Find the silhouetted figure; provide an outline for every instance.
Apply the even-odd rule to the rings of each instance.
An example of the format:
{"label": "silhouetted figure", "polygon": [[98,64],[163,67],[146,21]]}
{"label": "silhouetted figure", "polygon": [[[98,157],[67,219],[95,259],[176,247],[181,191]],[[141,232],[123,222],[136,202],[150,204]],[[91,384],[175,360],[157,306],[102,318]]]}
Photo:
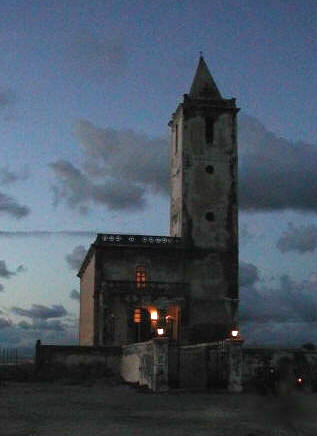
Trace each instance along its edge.
{"label": "silhouetted figure", "polygon": [[278,371],[274,367],[270,367],[268,370],[267,375],[267,380],[266,384],[268,389],[271,393],[275,395],[277,392],[277,387],[279,379]]}

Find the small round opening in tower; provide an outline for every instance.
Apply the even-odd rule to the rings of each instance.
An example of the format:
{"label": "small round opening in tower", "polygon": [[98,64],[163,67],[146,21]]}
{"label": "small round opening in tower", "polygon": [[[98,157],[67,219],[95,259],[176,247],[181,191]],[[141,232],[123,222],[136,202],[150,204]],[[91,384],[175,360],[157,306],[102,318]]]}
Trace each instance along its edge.
{"label": "small round opening in tower", "polygon": [[212,174],[214,171],[214,167],[210,165],[207,165],[205,169],[207,173]]}
{"label": "small round opening in tower", "polygon": [[214,213],[212,212],[207,212],[205,216],[206,219],[211,222],[214,221],[215,217],[214,218]]}

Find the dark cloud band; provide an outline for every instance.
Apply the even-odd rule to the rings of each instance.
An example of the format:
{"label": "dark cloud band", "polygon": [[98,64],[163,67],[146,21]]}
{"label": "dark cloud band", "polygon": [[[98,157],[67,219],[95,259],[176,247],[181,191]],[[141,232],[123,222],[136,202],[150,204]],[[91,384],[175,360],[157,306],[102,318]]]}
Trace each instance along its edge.
{"label": "dark cloud band", "polygon": [[313,224],[300,226],[294,226],[293,224],[289,224],[287,230],[283,232],[283,233],[277,242],[276,247],[283,253],[293,251],[297,252],[301,254],[309,252],[313,252],[317,246],[317,225]]}
{"label": "dark cloud band", "polygon": [[[153,139],[131,130],[116,130],[109,128],[102,129],[85,120],[81,120],[76,123],[75,135],[83,151],[83,166],[77,169],[71,162],[61,160],[50,164],[57,178],[54,188],[56,204],[63,200],[70,207],[84,212],[91,206],[98,204],[117,210],[138,210],[146,206],[146,193],[158,193],[168,194],[168,168],[169,144],[166,138]],[[277,137],[254,118],[242,114],[239,121],[239,209],[251,212],[281,210],[288,209],[317,212],[317,147],[309,144],[295,144],[285,139]]]}
{"label": "dark cloud band", "polygon": [[12,307],[11,311],[16,314],[22,316],[34,319],[46,320],[52,318],[58,318],[66,316],[68,313],[66,309],[61,305],[54,305],[50,307],[42,305],[33,304],[31,309],[26,309],[18,307]]}
{"label": "dark cloud band", "polygon": [[4,213],[14,217],[17,218],[21,218],[26,216],[30,213],[30,209],[26,206],[20,205],[16,200],[9,196],[1,192],[0,193],[0,213]]}

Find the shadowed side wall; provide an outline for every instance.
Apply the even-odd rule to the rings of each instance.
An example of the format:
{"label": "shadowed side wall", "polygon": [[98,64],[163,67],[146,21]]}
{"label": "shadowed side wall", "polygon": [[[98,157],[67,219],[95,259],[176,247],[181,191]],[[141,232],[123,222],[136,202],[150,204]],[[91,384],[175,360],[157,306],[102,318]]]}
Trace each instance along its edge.
{"label": "shadowed side wall", "polygon": [[110,370],[114,373],[118,373],[119,371],[121,355],[121,347],[102,347],[80,346],[67,346],[47,345],[43,345],[38,342],[36,345],[36,360],[35,362],[37,370],[44,370],[49,367],[56,367],[57,370],[63,367],[71,369],[77,366],[94,367],[102,366],[105,370]]}
{"label": "shadowed side wall", "polygon": [[90,260],[81,278],[80,285],[80,324],[79,341],[80,345],[94,345],[94,302],[95,280],[95,255],[93,255]]}

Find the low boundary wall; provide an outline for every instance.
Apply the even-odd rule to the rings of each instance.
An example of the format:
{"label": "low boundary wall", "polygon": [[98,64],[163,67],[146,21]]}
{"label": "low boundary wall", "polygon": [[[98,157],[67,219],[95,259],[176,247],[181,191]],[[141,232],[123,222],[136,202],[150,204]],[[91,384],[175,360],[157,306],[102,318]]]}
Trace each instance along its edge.
{"label": "low boundary wall", "polygon": [[[119,375],[127,382],[147,386],[151,391],[162,392],[167,390],[171,387],[190,388],[222,388],[234,393],[259,387],[266,389],[272,387],[274,383],[286,391],[294,387],[299,377],[302,381],[302,387],[309,390],[317,391],[317,350],[309,350],[301,348],[257,347],[244,347],[241,340],[226,340],[214,343],[206,343],[184,346],[169,343],[169,338],[155,338],[147,342],[130,344],[121,347],[111,346],[100,347],[86,346],[70,346],[42,345],[39,340],[36,345],[36,369],[40,370],[46,367],[56,367],[63,366],[67,368],[78,366],[98,366]],[[273,380],[268,374],[273,370]]]}
{"label": "low boundary wall", "polygon": [[96,365],[103,365],[114,373],[119,373],[121,354],[121,347],[107,346],[103,347],[83,346],[43,345],[37,340],[36,347],[35,363],[37,371],[48,365],[54,366],[61,365],[69,368],[74,366],[83,365],[91,366]]}
{"label": "low boundary wall", "polygon": [[179,347],[178,376],[178,383],[179,387],[196,388],[220,388],[227,389],[232,392],[241,392],[242,388],[242,343],[239,341],[226,340],[218,342],[197,344]]}

